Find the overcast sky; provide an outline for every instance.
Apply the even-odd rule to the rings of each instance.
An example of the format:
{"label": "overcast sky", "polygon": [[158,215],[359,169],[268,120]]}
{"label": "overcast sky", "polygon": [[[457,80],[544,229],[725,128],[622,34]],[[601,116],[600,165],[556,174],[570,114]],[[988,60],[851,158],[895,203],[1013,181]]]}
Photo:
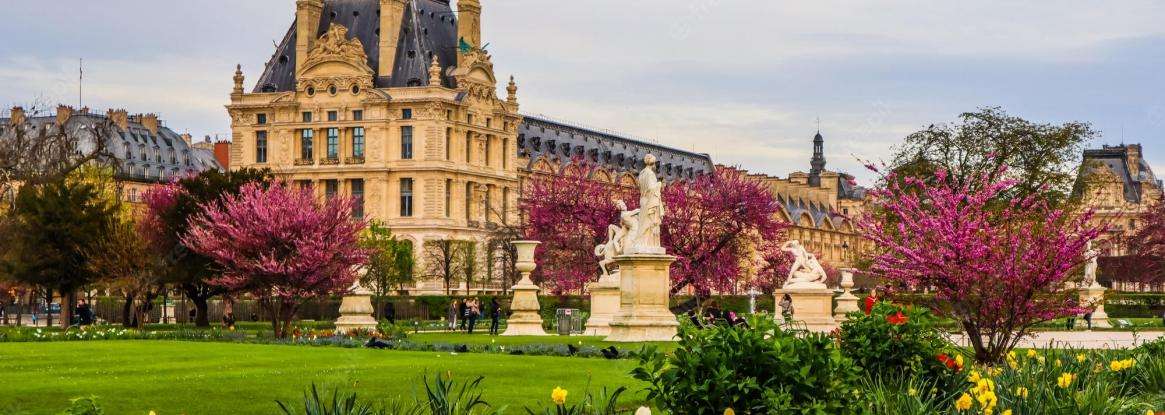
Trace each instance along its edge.
{"label": "overcast sky", "polygon": [[[1165,175],[1165,2],[1069,0],[1056,2],[893,0],[866,1],[680,0],[482,0],[484,34],[499,76],[516,75],[522,111],[646,137],[665,145],[709,153],[716,162],[776,175],[807,169],[819,117],[830,168],[868,177],[854,158],[884,159],[906,134],[983,106],[997,106],[1032,121],[1089,121],[1104,134],[1099,143],[1143,142],[1149,161]],[[77,59],[85,58],[85,104],[94,108],[123,107],[132,112],[156,112],[176,131],[225,136],[230,127],[226,111],[235,63],[242,63],[250,89],[294,17],[294,0],[229,0],[167,1],[147,0],[57,1],[6,0],[3,9],[10,16],[0,30],[0,105],[37,102],[77,103]]]}

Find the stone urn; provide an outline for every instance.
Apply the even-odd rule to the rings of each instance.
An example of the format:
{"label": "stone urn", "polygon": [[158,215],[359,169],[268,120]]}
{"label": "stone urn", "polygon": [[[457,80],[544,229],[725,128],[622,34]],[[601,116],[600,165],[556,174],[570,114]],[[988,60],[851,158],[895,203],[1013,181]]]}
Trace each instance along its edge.
{"label": "stone urn", "polygon": [[335,323],[335,331],[339,334],[346,334],[353,330],[357,330],[361,329],[371,331],[376,329],[378,324],[377,320],[372,316],[375,311],[371,302],[371,292],[361,286],[357,285],[350,294],[343,297],[339,310],[340,316]]}
{"label": "stone urn", "polygon": [[531,273],[536,267],[534,256],[535,249],[541,243],[537,241],[513,241],[517,252],[516,269],[521,273],[522,277],[520,281],[512,287],[513,297],[511,304],[511,314],[507,321],[507,330],[500,335],[505,336],[514,336],[547,335],[543,328],[543,321],[540,314],[540,307],[537,295],[540,289],[530,278]]}
{"label": "stone urn", "polygon": [[852,294],[851,290],[854,286],[854,269],[845,268],[841,270],[841,280],[839,285],[844,292],[836,298],[836,307],[834,311],[834,317],[838,322],[842,322],[846,320],[849,313],[859,311],[859,298]]}

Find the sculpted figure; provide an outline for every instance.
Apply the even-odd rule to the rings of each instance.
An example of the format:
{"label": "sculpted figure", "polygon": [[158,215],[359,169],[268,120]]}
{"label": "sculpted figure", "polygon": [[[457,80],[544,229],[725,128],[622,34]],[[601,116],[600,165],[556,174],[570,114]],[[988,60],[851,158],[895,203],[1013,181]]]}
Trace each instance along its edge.
{"label": "sculpted figure", "polygon": [[620,211],[619,220],[618,224],[609,225],[608,230],[607,241],[603,244],[596,246],[594,255],[604,258],[599,262],[604,276],[611,275],[607,266],[614,262],[614,257],[622,255],[626,246],[629,236],[635,233],[638,226],[638,217],[640,210],[628,210],[626,203],[621,200],[616,200],[615,204]]}
{"label": "sculpted figure", "polygon": [[1084,276],[1081,285],[1084,286],[1093,286],[1097,284],[1098,259],[1099,251],[1094,248],[1092,242],[1089,240],[1084,254],[1088,261],[1085,265],[1084,270]]}
{"label": "sculpted figure", "polygon": [[662,192],[663,184],[658,178],[654,170],[658,160],[654,155],[648,154],[644,159],[645,167],[640,173],[637,181],[640,192],[640,205],[638,219],[638,228],[631,239],[631,247],[624,246],[625,253],[665,254],[660,237],[662,220],[665,213],[665,209],[662,200]]}
{"label": "sculpted figure", "polygon": [[819,284],[823,285],[827,277],[826,273],[814,254],[810,253],[803,247],[799,241],[791,240],[782,245],[781,250],[792,254],[794,258],[793,263],[790,268],[789,274],[784,287],[787,288],[795,284],[805,285],[810,284]]}

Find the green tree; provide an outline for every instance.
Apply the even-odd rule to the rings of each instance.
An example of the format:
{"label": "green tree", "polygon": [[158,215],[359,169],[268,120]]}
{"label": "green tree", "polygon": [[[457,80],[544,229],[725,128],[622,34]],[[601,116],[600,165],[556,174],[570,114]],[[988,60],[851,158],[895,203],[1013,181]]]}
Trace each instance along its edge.
{"label": "green tree", "polygon": [[462,270],[461,261],[463,257],[460,252],[463,241],[448,239],[426,241],[424,245],[424,250],[426,269],[426,277],[440,279],[444,284],[446,295],[452,295],[451,286],[458,282]]}
{"label": "green tree", "polygon": [[137,224],[129,219],[115,221],[107,232],[89,249],[91,259],[88,265],[91,271],[109,279],[107,286],[111,291],[121,293],[125,300],[122,313],[123,326],[143,328],[147,315],[154,300],[164,292],[165,288],[163,276],[159,271],[160,259],[149,247],[138,231]]}
{"label": "green tree", "polygon": [[374,220],[361,238],[361,246],[370,252],[365,274],[360,279],[361,285],[373,291],[376,298],[376,315],[378,319],[382,318],[382,301],[394,288],[403,290],[403,285],[414,281],[413,271],[415,266],[412,242],[405,240],[398,240],[392,235],[391,230],[382,223]]}
{"label": "green tree", "polygon": [[[101,275],[93,271],[88,265],[94,254],[89,248],[95,245],[110,228],[118,209],[117,203],[101,197],[101,189],[87,181],[72,177],[55,182],[28,185],[21,188],[16,200],[9,251],[3,258],[5,271],[15,280],[43,288],[46,298],[51,302],[54,293],[60,293],[63,299],[61,326],[67,326],[72,318],[72,306],[78,289],[99,279]],[[52,325],[51,316],[47,323]]]}
{"label": "green tree", "polygon": [[[908,135],[893,157],[890,169],[898,177],[934,178],[938,170],[948,171],[947,179],[955,189],[978,183],[996,183],[1003,179],[1015,180],[1019,183],[1008,194],[1000,195],[1001,200],[1036,195],[1056,205],[1067,200],[1076,178],[1083,146],[1098,135],[1088,123],[1070,122],[1059,124],[1036,123],[1008,114],[1000,108],[992,107],[962,114],[956,123],[931,125],[926,129]],[[989,180],[981,181],[980,176],[987,176]]]}
{"label": "green tree", "polygon": [[457,252],[461,258],[460,260],[462,276],[466,283],[466,295],[470,295],[470,288],[476,277],[478,269],[477,246],[476,242],[472,241],[459,241]]}

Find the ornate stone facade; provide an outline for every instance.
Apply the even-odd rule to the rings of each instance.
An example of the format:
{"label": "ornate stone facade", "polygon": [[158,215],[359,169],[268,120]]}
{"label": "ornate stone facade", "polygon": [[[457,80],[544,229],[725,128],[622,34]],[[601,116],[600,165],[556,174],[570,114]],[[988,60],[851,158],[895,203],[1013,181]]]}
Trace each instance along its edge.
{"label": "ornate stone facade", "polygon": [[1132,236],[1138,228],[1139,217],[1154,203],[1162,198],[1162,185],[1142,156],[1142,146],[1138,143],[1085,150],[1076,192],[1085,207],[1093,209],[1096,213],[1095,221],[1108,227],[1110,231],[1102,236],[1101,256],[1123,256],[1129,253],[1126,239]]}
{"label": "ornate stone facade", "polygon": [[852,266],[859,253],[867,249],[868,242],[859,237],[854,228],[853,219],[861,214],[866,205],[866,189],[857,185],[853,176],[844,173],[832,172],[825,169],[824,138],[818,133],[814,138],[814,155],[811,160],[811,173],[795,172],[784,178],[752,173],[751,177],[766,184],[783,207],[780,218],[792,225],[787,239],[798,240],[809,251],[814,253],[825,263],[835,268]]}
{"label": "ornate stone facade", "polygon": [[[476,241],[480,247],[494,225],[516,221],[519,165],[515,157],[519,116],[515,85],[510,84],[508,100],[499,99],[490,55],[471,40],[480,39],[480,4],[469,8],[464,0],[458,17],[473,24],[458,24],[447,0],[298,0],[295,23],[275,53],[252,93],[244,92],[244,75],[238,71],[228,111],[231,117],[233,141],[230,159],[231,167],[270,167],[287,182],[314,189],[321,197],[336,195],[353,196],[359,201],[358,214],[385,222],[397,236],[413,243],[418,256],[418,275],[424,270],[424,242],[445,239]],[[411,292],[444,292],[439,281],[421,281]],[[458,28],[475,32],[459,34],[473,43],[459,43]]]}

